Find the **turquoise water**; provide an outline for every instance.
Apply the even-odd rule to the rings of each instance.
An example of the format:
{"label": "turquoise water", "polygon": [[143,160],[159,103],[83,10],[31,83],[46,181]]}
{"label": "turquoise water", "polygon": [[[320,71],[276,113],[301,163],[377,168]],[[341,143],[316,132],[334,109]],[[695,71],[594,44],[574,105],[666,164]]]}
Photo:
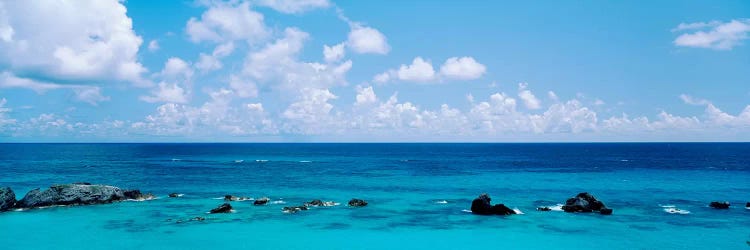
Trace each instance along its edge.
{"label": "turquoise water", "polygon": [[[255,249],[470,249],[506,247],[516,249],[747,249],[750,238],[750,211],[743,207],[750,197],[750,144],[682,144],[653,143],[649,144],[0,144],[0,186],[12,186],[19,200],[28,190],[53,184],[84,181],[138,189],[156,194],[160,199],[140,202],[135,201],[93,206],[60,207],[0,213],[4,249],[204,249],[208,248]],[[582,191],[589,191],[615,211],[611,216],[534,211],[536,206],[553,206]],[[483,192],[489,193],[494,201],[524,211],[521,216],[477,216],[466,212],[473,198]],[[281,213],[281,208],[315,199],[331,200],[344,204],[351,198],[366,199],[370,205],[362,208],[335,207],[315,208],[294,214]],[[254,207],[251,201],[231,202],[237,212],[229,214],[205,214],[209,210],[223,203],[219,198],[226,194],[253,197],[270,197],[275,204]],[[712,210],[706,206],[712,200],[731,201],[732,209]],[[671,214],[664,211],[667,204],[691,213]],[[172,192],[185,194],[179,198],[166,198]],[[206,221],[186,221],[197,216],[205,217]]]}

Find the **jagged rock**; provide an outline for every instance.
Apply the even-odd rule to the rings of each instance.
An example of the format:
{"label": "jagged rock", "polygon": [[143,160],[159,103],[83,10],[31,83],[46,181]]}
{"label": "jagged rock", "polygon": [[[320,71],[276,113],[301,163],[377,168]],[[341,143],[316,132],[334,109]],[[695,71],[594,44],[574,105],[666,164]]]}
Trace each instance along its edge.
{"label": "jagged rock", "polygon": [[747,202],[745,207],[748,208],[750,208],[750,202]]}
{"label": "jagged rock", "polygon": [[224,203],[218,207],[211,210],[210,209],[210,213],[230,213],[232,209],[232,206],[228,203]]}
{"label": "jagged rock", "polygon": [[714,201],[709,204],[709,205],[711,208],[720,209],[727,209],[730,207],[730,203],[725,201],[726,202],[722,202]]}
{"label": "jagged rock", "polygon": [[176,193],[171,193],[167,196],[171,198],[176,198],[181,196],[180,194]]}
{"label": "jagged rock", "polygon": [[597,211],[601,214],[608,215],[612,214],[612,209],[606,207],[603,202],[599,201],[592,195],[588,193],[584,192],[585,193],[580,193],[574,197],[570,198],[566,201],[565,205],[562,206],[562,210],[566,212],[592,212]]}
{"label": "jagged rock", "polygon": [[139,190],[125,190],[124,192],[123,190],[123,195],[128,199],[141,201],[146,200],[151,200],[156,198],[153,194],[149,193],[144,194]]}
{"label": "jagged rock", "polygon": [[491,205],[491,197],[485,193],[480,195],[472,201],[471,209],[472,213],[480,215],[511,215],[517,213],[503,204]]}
{"label": "jagged rock", "polygon": [[20,208],[30,208],[57,205],[84,205],[108,203],[141,197],[143,197],[139,190],[129,190],[127,197],[124,191],[117,187],[104,185],[67,184],[62,185],[52,185],[49,189],[42,191],[38,188],[30,191],[15,205]]}
{"label": "jagged rock", "polygon": [[256,205],[263,205],[267,204],[270,200],[270,199],[266,197],[261,197],[263,198],[256,199],[253,204]]}
{"label": "jagged rock", "polygon": [[348,206],[353,207],[363,207],[368,205],[369,204],[365,201],[360,199],[352,199],[348,202]]}
{"label": "jagged rock", "polygon": [[332,201],[324,201],[317,199],[316,199],[309,202],[305,202],[304,205],[304,206],[313,207],[324,206],[322,207],[335,206],[336,204],[336,203]]}
{"label": "jagged rock", "polygon": [[540,211],[551,211],[552,209],[548,207],[538,207],[537,210]]}
{"label": "jagged rock", "polygon": [[1,187],[0,190],[0,212],[9,210],[10,209],[14,207],[16,203],[16,199],[15,194],[10,187]]}
{"label": "jagged rock", "polygon": [[285,213],[295,213],[300,212],[298,211],[308,210],[308,207],[304,205],[301,206],[285,207],[281,210]]}

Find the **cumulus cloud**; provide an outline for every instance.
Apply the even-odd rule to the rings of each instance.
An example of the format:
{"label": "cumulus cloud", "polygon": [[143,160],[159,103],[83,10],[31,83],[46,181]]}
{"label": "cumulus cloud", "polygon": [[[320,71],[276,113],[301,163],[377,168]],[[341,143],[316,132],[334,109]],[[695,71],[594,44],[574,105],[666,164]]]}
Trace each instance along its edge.
{"label": "cumulus cloud", "polygon": [[319,8],[327,8],[332,4],[327,0],[259,0],[257,3],[262,6],[266,6],[271,8],[277,11],[288,14],[293,14],[300,13],[308,11]]}
{"label": "cumulus cloud", "polygon": [[233,75],[230,78],[229,86],[236,92],[237,96],[244,98],[253,97],[257,97],[258,93],[257,87],[255,83],[249,80],[240,78],[240,77]]}
{"label": "cumulus cloud", "polygon": [[[118,0],[108,0],[56,1],[31,1],[6,1],[0,4],[0,13],[3,13],[0,23],[0,63],[6,66],[8,70],[24,78],[44,79],[58,83],[79,82],[96,82],[104,80],[114,80],[130,82],[139,86],[145,86],[150,83],[140,77],[146,70],[136,59],[142,40],[133,30],[131,20],[126,14],[126,7]],[[96,15],[81,15],[81,13],[96,13]]]}
{"label": "cumulus cloud", "polygon": [[97,87],[81,87],[77,88],[73,88],[77,100],[88,103],[96,107],[100,102],[109,101],[110,97],[102,95],[101,88]]}
{"label": "cumulus cloud", "polygon": [[705,22],[691,23],[683,23],[671,31],[681,33],[674,41],[675,45],[684,47],[705,48],[719,50],[730,50],[737,46],[742,44],[744,40],[748,39],[750,32],[750,19],[737,19],[726,22],[714,21],[706,23]]}
{"label": "cumulus cloud", "polygon": [[307,134],[318,134],[326,131],[330,131],[338,121],[331,112],[334,106],[328,101],[339,98],[327,89],[322,89],[306,88],[299,91],[301,94],[296,102],[289,105],[286,110],[282,113],[282,117],[287,121],[284,125],[284,130],[288,132]]}
{"label": "cumulus cloud", "polygon": [[72,90],[75,95],[76,100],[88,103],[95,106],[100,102],[107,101],[111,98],[101,95],[101,88],[97,86],[66,84],[65,85],[46,82],[25,78],[18,77],[9,72],[5,71],[5,72],[0,73],[0,88],[23,88],[32,90],[39,94],[43,94],[50,90],[67,89]]}
{"label": "cumulus cloud", "polygon": [[148,44],[148,50],[152,52],[154,52],[160,49],[160,46],[157,40],[151,40]]}
{"label": "cumulus cloud", "polygon": [[8,114],[12,111],[12,109],[6,107],[7,101],[5,98],[1,98],[3,99],[0,99],[0,131],[3,131],[6,126],[12,124],[16,123],[16,119],[11,119]]}
{"label": "cumulus cloud", "polygon": [[345,54],[345,43],[341,43],[333,46],[324,45],[324,51],[323,49],[324,59],[325,61],[330,63],[339,61],[344,58]]}
{"label": "cumulus cloud", "polygon": [[151,95],[147,96],[141,96],[140,99],[146,102],[154,103],[157,102],[178,103],[183,104],[189,102],[191,91],[191,83],[194,71],[190,64],[181,59],[173,56],[166,61],[163,69],[158,75],[163,79],[155,88],[150,91]]}
{"label": "cumulus cloud", "polygon": [[221,44],[216,47],[211,54],[199,53],[199,59],[195,66],[198,69],[204,72],[214,71],[222,68],[223,66],[221,59],[229,55],[234,51],[235,47],[233,42],[226,42],[228,43]]}
{"label": "cumulus cloud", "polygon": [[354,52],[360,54],[372,53],[373,54],[388,54],[391,48],[387,41],[387,38],[381,32],[376,29],[356,23],[350,23],[351,28],[346,45]]}
{"label": "cumulus cloud", "polygon": [[365,88],[358,86],[357,88],[357,92],[355,105],[365,105],[369,104],[374,103],[377,101],[377,97],[375,94],[372,86],[369,86]]}
{"label": "cumulus cloud", "polygon": [[538,99],[536,97],[531,91],[527,89],[528,85],[527,83],[519,83],[518,85],[519,91],[518,95],[524,103],[525,107],[532,110],[541,108],[541,101]]}
{"label": "cumulus cloud", "polygon": [[250,43],[256,43],[264,40],[271,34],[264,22],[264,16],[260,13],[251,10],[249,2],[211,2],[209,9],[204,12],[200,18],[191,17],[187,23],[186,31],[193,42],[210,41],[220,43],[237,40],[244,40]]}
{"label": "cumulus cloud", "polygon": [[463,80],[473,80],[481,77],[486,71],[486,67],[478,62],[472,57],[453,57],[448,59],[447,59],[440,69],[440,73],[444,76],[452,79]]}
{"label": "cumulus cloud", "polygon": [[440,72],[436,72],[431,62],[420,57],[415,57],[410,65],[402,64],[398,70],[390,69],[373,77],[373,81],[377,83],[385,83],[394,79],[405,81],[429,83],[437,83],[443,80],[472,80],[480,77],[486,72],[486,67],[475,60],[471,57],[453,57],[446,60],[444,64],[440,67]]}

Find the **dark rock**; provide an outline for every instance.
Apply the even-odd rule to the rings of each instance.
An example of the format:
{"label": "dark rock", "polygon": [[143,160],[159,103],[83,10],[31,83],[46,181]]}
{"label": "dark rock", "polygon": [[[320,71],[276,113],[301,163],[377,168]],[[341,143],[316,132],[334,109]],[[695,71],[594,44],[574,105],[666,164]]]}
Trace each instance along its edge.
{"label": "dark rock", "polygon": [[730,207],[730,203],[725,201],[726,202],[722,202],[714,201],[709,204],[709,205],[711,208],[720,209],[727,209]]}
{"label": "dark rock", "polygon": [[202,217],[195,217],[190,220],[195,221],[203,221],[206,219]]}
{"label": "dark rock", "polygon": [[171,193],[167,196],[171,198],[176,198],[181,196],[180,194],[176,193]]}
{"label": "dark rock", "polygon": [[363,207],[368,205],[369,204],[365,201],[360,199],[352,199],[348,202],[348,206],[353,207]]}
{"label": "dark rock", "polygon": [[130,199],[133,197],[139,197],[140,192],[136,190],[132,190],[128,192],[128,196],[126,196],[124,191],[117,187],[104,185],[63,184],[65,185],[53,185],[48,189],[43,191],[36,189],[29,191],[22,200],[18,201],[16,206],[20,208],[30,208],[57,205],[80,205],[101,204]]}
{"label": "dark rock", "polygon": [[228,203],[224,203],[218,207],[211,210],[210,209],[210,213],[227,213],[231,212],[232,208],[232,206]]}
{"label": "dark rock", "polygon": [[82,185],[92,185],[91,183],[87,182],[75,182],[71,184]]}
{"label": "dark rock", "polygon": [[305,202],[304,205],[310,207],[316,207],[321,206],[323,207],[334,206],[338,205],[335,202],[331,201],[324,201],[317,199],[316,199],[309,202]]}
{"label": "dark rock", "polygon": [[0,190],[0,212],[9,210],[10,209],[14,207],[16,203],[16,199],[15,194],[10,187],[1,187]]}
{"label": "dark rock", "polygon": [[517,213],[503,204],[491,205],[491,198],[487,193],[482,194],[472,201],[471,209],[472,213],[480,215],[510,215]]}
{"label": "dark rock", "polygon": [[562,210],[566,212],[589,212],[598,211],[602,214],[612,214],[612,209],[607,208],[604,203],[598,200],[592,195],[584,192],[585,193],[580,193],[574,197],[570,198],[566,201],[565,205],[562,206]]}
{"label": "dark rock", "polygon": [[537,210],[540,211],[551,211],[552,209],[548,207],[538,207]]}
{"label": "dark rock", "polygon": [[745,207],[748,208],[750,208],[750,202],[747,202]]}
{"label": "dark rock", "polygon": [[295,213],[300,212],[298,211],[308,210],[308,207],[304,205],[301,206],[285,207],[281,210],[285,213]]}
{"label": "dark rock", "polygon": [[126,199],[142,201],[145,200],[151,200],[156,198],[153,194],[149,193],[144,194],[139,190],[125,190],[124,192],[123,190],[123,194],[126,198]]}
{"label": "dark rock", "polygon": [[270,200],[270,199],[266,197],[261,197],[263,198],[256,199],[253,204],[256,205],[266,205]]}

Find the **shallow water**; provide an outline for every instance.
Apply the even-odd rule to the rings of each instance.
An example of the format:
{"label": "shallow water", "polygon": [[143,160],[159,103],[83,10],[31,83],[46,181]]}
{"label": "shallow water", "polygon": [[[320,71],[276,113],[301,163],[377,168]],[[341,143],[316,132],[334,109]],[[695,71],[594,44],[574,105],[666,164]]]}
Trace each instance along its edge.
{"label": "shallow water", "polygon": [[[157,200],[91,206],[57,207],[0,214],[4,248],[165,249],[247,248],[378,249],[388,248],[447,249],[509,248],[556,249],[601,249],[603,245],[610,249],[747,249],[750,238],[750,210],[743,209],[745,202],[750,201],[750,144],[683,144],[649,143],[645,144],[0,144],[0,186],[11,186],[19,199],[30,189],[54,184],[85,181],[139,189],[159,195]],[[612,216],[535,211],[536,206],[553,206],[582,191],[588,191],[614,209]],[[505,217],[493,216],[476,216],[466,212],[472,199],[482,192],[490,193],[494,201],[522,210],[525,214]],[[252,201],[232,202],[235,213],[210,215],[207,211],[224,202],[218,199],[226,194],[259,198],[266,196],[279,203],[253,207]],[[281,207],[296,205],[314,199],[331,200],[343,204],[335,207],[319,207],[293,214],[281,213]],[[706,206],[712,200],[731,201],[732,209],[712,210]],[[350,208],[345,205],[350,198],[366,199],[370,205],[362,208]],[[664,207],[672,205],[690,214],[669,213]],[[186,194],[179,198],[166,198],[172,192]],[[195,216],[205,217],[206,221],[188,221]]]}

